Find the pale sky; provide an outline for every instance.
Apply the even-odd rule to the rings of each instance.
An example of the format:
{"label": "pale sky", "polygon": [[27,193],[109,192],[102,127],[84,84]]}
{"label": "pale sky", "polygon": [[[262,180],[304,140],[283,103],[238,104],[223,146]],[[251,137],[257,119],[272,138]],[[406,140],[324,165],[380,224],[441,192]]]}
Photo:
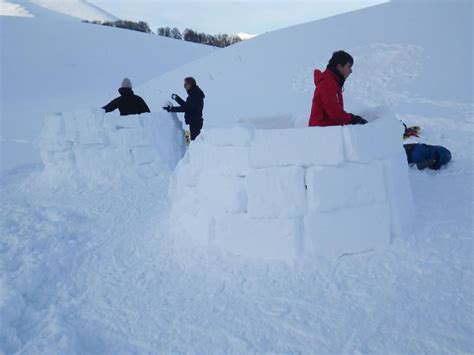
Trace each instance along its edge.
{"label": "pale sky", "polygon": [[388,0],[315,0],[311,1],[267,0],[255,1],[243,0],[239,1],[225,0],[218,1],[204,0],[173,1],[167,0],[87,0],[92,3],[120,18],[136,21],[141,20],[146,21],[155,33],[158,27],[178,27],[181,31],[188,28],[212,34],[223,33],[232,34],[242,32],[253,34],[258,34],[354,10],[386,2]]}

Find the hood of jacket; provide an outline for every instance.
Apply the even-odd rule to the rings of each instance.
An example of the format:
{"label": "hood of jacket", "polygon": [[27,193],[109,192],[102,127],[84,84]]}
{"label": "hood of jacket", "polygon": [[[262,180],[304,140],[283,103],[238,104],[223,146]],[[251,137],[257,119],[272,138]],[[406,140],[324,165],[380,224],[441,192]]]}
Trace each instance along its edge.
{"label": "hood of jacket", "polygon": [[129,96],[134,95],[134,93],[132,89],[130,88],[122,88],[118,89],[118,91],[121,96]]}
{"label": "hood of jacket", "polygon": [[197,85],[190,89],[188,95],[197,95],[203,98],[205,98],[205,94],[204,93],[199,86],[198,87]]}
{"label": "hood of jacket", "polygon": [[334,70],[333,69],[328,67],[324,72],[322,72],[318,69],[314,69],[314,83],[316,86],[324,80],[332,80],[336,81],[341,88],[343,87],[345,81],[344,77],[340,74],[338,76],[337,70],[338,69]]}

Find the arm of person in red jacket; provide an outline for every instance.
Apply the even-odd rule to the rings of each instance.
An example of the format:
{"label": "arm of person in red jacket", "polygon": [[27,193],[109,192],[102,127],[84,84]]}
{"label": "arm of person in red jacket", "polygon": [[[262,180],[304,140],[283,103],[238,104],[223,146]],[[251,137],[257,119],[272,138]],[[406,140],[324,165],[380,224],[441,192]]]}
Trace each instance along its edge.
{"label": "arm of person in red jacket", "polygon": [[327,85],[321,92],[321,98],[323,105],[324,110],[328,116],[331,121],[332,121],[337,125],[347,125],[351,124],[352,119],[352,115],[344,111],[343,106],[337,99],[337,88],[333,88],[332,85]]}

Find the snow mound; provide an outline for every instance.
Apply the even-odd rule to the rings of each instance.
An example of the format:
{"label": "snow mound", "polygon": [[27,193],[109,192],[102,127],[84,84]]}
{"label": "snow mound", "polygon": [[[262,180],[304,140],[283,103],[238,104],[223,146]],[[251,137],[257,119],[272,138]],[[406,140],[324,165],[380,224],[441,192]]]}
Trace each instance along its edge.
{"label": "snow mound", "polygon": [[408,175],[408,168],[402,140],[403,126],[397,119],[387,117],[375,120],[364,126],[324,127],[273,129],[256,129],[252,127],[220,128],[208,129],[194,142],[175,172],[170,188],[172,233],[175,238],[193,239],[199,243],[220,248],[235,254],[267,260],[283,260],[291,263],[300,258],[323,256],[332,257],[387,247],[392,237],[400,235],[407,227],[413,214],[413,204]]}
{"label": "snow mound", "polygon": [[60,1],[54,0],[29,0],[33,3],[53,11],[86,20],[111,21],[115,21],[119,19],[102,9],[84,0],[64,0]]}
{"label": "snow mound", "polygon": [[38,141],[38,145],[44,166],[44,170],[40,178],[48,182],[55,184],[62,179],[72,179],[79,176],[83,182],[95,184],[107,183],[114,179],[125,177],[151,178],[159,175],[164,171],[172,171],[184,154],[185,149],[184,132],[176,115],[152,114],[145,114],[125,117],[114,114],[105,115],[103,109],[72,112],[66,112],[48,115],[45,120],[45,125]]}
{"label": "snow mound", "polygon": [[5,0],[0,0],[0,15],[5,16],[32,17],[38,17],[40,18],[51,17],[53,12],[63,16],[63,20],[72,17],[84,20],[96,21],[116,21],[118,18],[98,7],[84,0]]}
{"label": "snow mound", "polygon": [[22,6],[18,4],[12,3],[5,0],[0,0],[0,16],[6,16],[27,17],[34,17],[34,15],[32,14],[26,9]]}

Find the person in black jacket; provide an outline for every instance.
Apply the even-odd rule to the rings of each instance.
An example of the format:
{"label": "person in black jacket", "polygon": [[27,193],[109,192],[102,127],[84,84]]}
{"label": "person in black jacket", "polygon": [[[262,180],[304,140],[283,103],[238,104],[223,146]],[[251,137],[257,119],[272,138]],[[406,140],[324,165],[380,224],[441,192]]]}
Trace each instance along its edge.
{"label": "person in black jacket", "polygon": [[175,106],[169,105],[162,108],[169,112],[185,112],[185,123],[190,126],[190,130],[191,140],[194,140],[200,133],[203,126],[203,116],[204,100],[205,96],[203,92],[196,83],[195,79],[191,77],[184,78],[184,86],[188,94],[186,101],[177,95],[172,93],[172,99],[176,101],[180,106]]}
{"label": "person in black jacket", "polygon": [[115,99],[102,108],[107,112],[112,112],[118,108],[121,116],[140,114],[151,111],[143,99],[139,96],[134,94],[132,89],[132,85],[130,79],[124,78],[122,82],[121,88],[118,90],[121,96]]}

